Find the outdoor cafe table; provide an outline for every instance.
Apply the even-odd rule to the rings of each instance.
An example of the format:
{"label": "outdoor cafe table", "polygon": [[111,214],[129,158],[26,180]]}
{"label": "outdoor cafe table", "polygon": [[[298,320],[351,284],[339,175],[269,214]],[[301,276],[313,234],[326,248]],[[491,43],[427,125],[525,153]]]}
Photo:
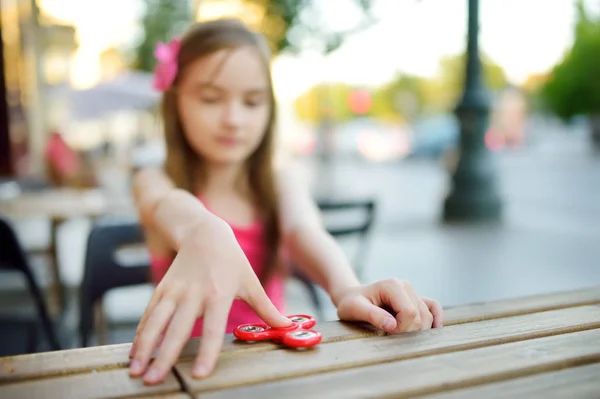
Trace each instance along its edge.
{"label": "outdoor cafe table", "polygon": [[48,251],[51,261],[54,293],[62,307],[63,305],[62,292],[59,287],[60,275],[57,258],[57,231],[60,224],[68,219],[81,217],[93,219],[107,215],[135,215],[135,208],[131,197],[120,195],[111,195],[104,190],[98,189],[53,188],[32,192],[26,192],[8,199],[0,199],[0,213],[16,220],[31,217],[41,217],[49,220],[51,224],[50,233],[50,241]]}
{"label": "outdoor cafe table", "polygon": [[317,347],[301,351],[286,349],[272,343],[241,343],[228,335],[214,375],[202,380],[191,379],[192,357],[198,346],[198,339],[190,339],[174,369],[163,384],[145,387],[139,379],[130,379],[127,368],[129,344],[102,346],[4,358],[0,358],[0,398],[171,398],[312,398],[413,397],[442,399],[455,398],[600,398],[600,287],[579,290],[450,308],[446,310],[446,326],[441,329],[395,335],[385,335],[364,325],[335,322],[319,323],[315,328],[323,333],[323,341]]}

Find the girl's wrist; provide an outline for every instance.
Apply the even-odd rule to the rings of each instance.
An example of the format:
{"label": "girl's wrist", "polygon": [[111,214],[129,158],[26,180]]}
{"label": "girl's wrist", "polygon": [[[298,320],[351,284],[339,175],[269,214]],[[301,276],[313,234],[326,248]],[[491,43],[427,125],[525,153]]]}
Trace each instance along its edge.
{"label": "girl's wrist", "polygon": [[336,308],[338,307],[340,302],[344,295],[348,293],[351,290],[360,286],[361,285],[357,278],[349,279],[349,280],[342,283],[338,283],[332,286],[329,290],[329,294],[331,299],[333,303]]}

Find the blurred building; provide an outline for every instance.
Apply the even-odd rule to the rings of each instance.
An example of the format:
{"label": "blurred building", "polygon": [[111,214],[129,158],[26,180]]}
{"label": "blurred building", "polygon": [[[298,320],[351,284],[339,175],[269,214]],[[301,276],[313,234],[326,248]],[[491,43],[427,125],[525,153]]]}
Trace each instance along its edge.
{"label": "blurred building", "polygon": [[61,84],[68,80],[70,59],[76,46],[75,33],[73,27],[57,25],[53,21],[40,17],[35,0],[0,0],[3,67],[2,70],[5,86],[0,92],[2,105],[7,111],[7,117],[2,121],[1,142],[7,144],[2,146],[0,157],[2,161],[2,173],[20,175],[44,173],[43,151],[49,132],[49,110],[44,95],[48,86]]}

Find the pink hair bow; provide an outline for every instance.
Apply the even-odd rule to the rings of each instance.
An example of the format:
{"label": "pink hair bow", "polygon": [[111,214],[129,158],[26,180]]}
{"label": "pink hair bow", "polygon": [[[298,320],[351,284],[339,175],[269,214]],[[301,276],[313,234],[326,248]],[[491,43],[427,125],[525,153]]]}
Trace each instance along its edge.
{"label": "pink hair bow", "polygon": [[158,62],[154,72],[154,80],[153,85],[155,89],[163,92],[169,89],[172,85],[177,75],[178,69],[177,59],[180,47],[180,39],[173,39],[167,44],[160,42],[158,43],[155,50],[154,55]]}

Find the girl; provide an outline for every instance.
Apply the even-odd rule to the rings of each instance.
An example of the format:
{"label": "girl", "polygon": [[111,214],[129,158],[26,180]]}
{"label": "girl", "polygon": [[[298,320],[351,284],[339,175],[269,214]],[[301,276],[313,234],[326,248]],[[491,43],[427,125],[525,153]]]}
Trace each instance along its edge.
{"label": "girl", "polygon": [[[219,354],[225,333],[230,333],[238,325],[262,320],[275,327],[286,327],[291,323],[284,315],[284,272],[278,249],[284,248],[288,258],[328,292],[342,320],[365,321],[389,333],[421,330],[442,326],[442,309],[436,301],[416,295],[408,282],[391,279],[366,285],[360,284],[340,249],[321,224],[318,210],[306,187],[291,169],[273,167],[275,103],[269,68],[270,54],[262,38],[235,20],[218,20],[195,25],[182,40],[159,46],[156,53],[159,63],[156,73],[155,87],[165,92],[162,110],[167,148],[165,170],[142,170],[135,175],[133,189],[152,259],[152,268],[157,287],[140,322],[131,350],[131,376],[142,376],[145,384],[159,383],[165,378],[190,336],[203,336],[193,373],[196,378],[211,374]],[[157,357],[148,368],[152,353],[161,342]],[[381,307],[393,309],[395,316]]]}

